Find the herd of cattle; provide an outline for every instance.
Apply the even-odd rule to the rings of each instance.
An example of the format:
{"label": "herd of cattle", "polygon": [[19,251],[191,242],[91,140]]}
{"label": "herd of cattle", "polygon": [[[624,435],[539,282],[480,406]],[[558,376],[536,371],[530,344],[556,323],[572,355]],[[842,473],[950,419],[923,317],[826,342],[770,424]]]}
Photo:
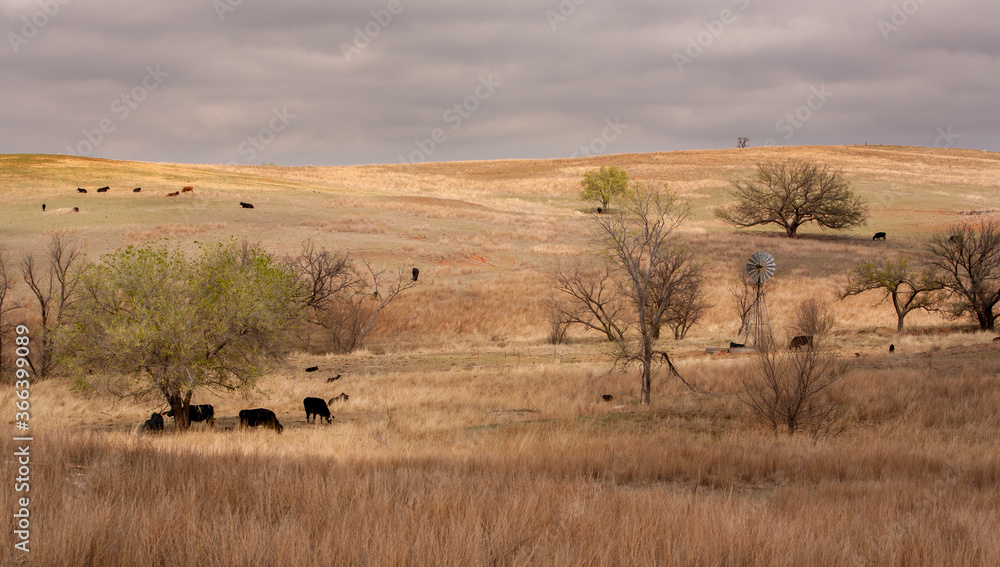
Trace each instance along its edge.
{"label": "herd of cattle", "polygon": [[[242,409],[238,415],[240,429],[260,427],[270,428],[281,434],[284,428],[273,411],[265,408]],[[321,398],[313,397],[307,397],[303,399],[303,405],[306,415],[306,423],[314,423],[319,418],[330,424],[334,418],[328,406],[336,402],[349,400],[349,394],[342,393],[326,401]],[[189,419],[190,423],[205,422],[209,427],[214,427],[215,421],[215,414],[214,407],[209,404],[202,404],[189,406]],[[140,428],[145,431],[164,431],[164,421],[163,416],[174,417],[173,409],[162,413],[153,412]]]}
{"label": "herd of cattle", "polygon": [[[184,193],[193,193],[195,187],[188,185],[190,186],[183,186],[180,191],[176,191],[167,193],[167,197],[176,197]],[[250,203],[244,202],[240,202],[241,208],[252,209],[255,207]],[[106,186],[95,189],[99,193],[104,193],[110,190],[110,186]],[[89,192],[85,188],[77,187],[77,193],[85,194]],[[142,191],[142,187],[137,187],[131,190],[134,193],[138,193]],[[42,203],[42,211],[46,212],[46,204]],[[73,207],[73,212],[79,212],[79,207]]]}

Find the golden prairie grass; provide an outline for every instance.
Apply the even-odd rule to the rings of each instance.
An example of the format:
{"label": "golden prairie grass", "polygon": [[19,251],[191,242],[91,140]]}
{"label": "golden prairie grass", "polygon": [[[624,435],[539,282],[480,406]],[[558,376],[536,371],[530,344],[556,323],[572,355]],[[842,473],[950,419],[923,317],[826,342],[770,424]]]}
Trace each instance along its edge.
{"label": "golden prairie grass", "polygon": [[[860,258],[901,253],[918,256],[926,236],[971,211],[990,209],[998,155],[980,152],[890,147],[804,148],[606,156],[575,160],[536,160],[316,168],[135,164],[53,156],[2,156],[5,247],[12,253],[38,249],[46,230],[71,230],[85,240],[92,256],[124,243],[162,237],[181,246],[217,236],[247,236],[280,253],[293,252],[306,237],[393,270],[420,267],[420,283],[383,312],[366,350],[348,355],[294,355],[246,393],[199,393],[195,401],[216,406],[216,429],[198,424],[187,434],[139,435],[138,425],[163,404],[69,391],[58,378],[32,385],[32,554],[14,553],[9,528],[3,531],[0,564],[397,565],[983,565],[1000,563],[1000,466],[999,462],[1000,348],[989,333],[969,332],[968,324],[925,312],[908,315],[905,335],[895,335],[895,315],[876,293],[835,301],[843,277]],[[665,182],[690,200],[693,214],[677,235],[706,268],[708,313],[683,341],[661,340],[687,381],[718,396],[696,395],[663,374],[655,378],[651,408],[639,408],[637,377],[612,368],[607,346],[591,333],[573,330],[568,345],[546,344],[551,273],[557,266],[598,259],[586,205],[576,198],[583,171],[616,164],[643,181]],[[785,341],[797,303],[813,297],[830,302],[837,316],[832,346],[848,372],[832,394],[843,414],[834,435],[772,435],[736,398],[751,357],[705,355],[705,349],[739,339],[730,291],[737,272],[756,249],[770,251],[779,262],[768,301],[773,329]],[[869,228],[834,235],[813,229],[791,241],[768,229],[733,231],[712,218],[709,208],[725,202],[728,178],[747,174],[759,160],[812,158],[843,169],[872,206],[872,225],[891,234],[886,243],[872,243]],[[37,202],[72,207],[75,187],[107,184],[173,191],[194,184],[198,199],[179,204],[151,194],[85,201],[84,214],[44,217]],[[286,428],[283,434],[235,429],[240,408],[272,408]],[[351,400],[333,404],[333,425],[306,425],[302,397],[331,398],[345,391]],[[16,493],[0,489],[0,508],[12,510]],[[13,408],[13,390],[2,386],[0,407]],[[240,199],[258,203],[252,215],[235,206]],[[0,441],[11,471],[11,435]]]}
{"label": "golden prairie grass", "polygon": [[[263,382],[260,392],[214,400],[221,421],[215,430],[199,427],[185,435],[138,435],[134,428],[145,411],[119,402],[105,417],[111,429],[95,429],[87,408],[109,406],[106,396],[72,394],[55,381],[41,383],[31,398],[38,412],[32,476],[33,564],[130,565],[166,562],[207,565],[450,564],[716,565],[901,564],[984,565],[999,560],[1000,462],[996,461],[1000,363],[995,358],[968,362],[957,352],[928,357],[873,357],[853,362],[838,393],[848,423],[840,435],[822,438],[775,436],[757,424],[732,396],[748,359],[688,358],[678,365],[688,378],[723,395],[707,398],[659,380],[651,409],[637,412],[629,377],[596,369],[593,363],[559,364],[549,352],[530,360],[496,356],[475,367],[474,358],[448,360],[449,352],[386,358],[361,354],[313,359],[325,367],[351,370],[331,387],[286,368]],[[296,400],[324,390],[353,392],[330,426],[305,424]],[[239,407],[273,406],[286,427],[285,432],[226,430]],[[609,405],[598,400],[607,390],[620,396]],[[0,505],[11,509],[10,490],[0,492]],[[16,564],[17,556],[5,545],[5,564]],[[6,390],[0,403],[10,405],[13,396]],[[15,450],[5,437],[3,451]]]}

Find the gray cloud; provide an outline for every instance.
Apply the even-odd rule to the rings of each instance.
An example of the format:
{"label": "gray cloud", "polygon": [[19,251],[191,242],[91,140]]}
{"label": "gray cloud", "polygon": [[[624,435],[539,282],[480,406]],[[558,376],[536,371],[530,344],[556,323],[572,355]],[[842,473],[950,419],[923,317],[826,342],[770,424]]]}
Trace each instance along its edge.
{"label": "gray cloud", "polygon": [[[995,24],[1000,7],[967,1],[899,0],[790,3],[773,0],[717,0],[711,3],[577,0],[469,4],[453,0],[378,0],[329,6],[304,1],[194,0],[149,4],[91,0],[0,0],[6,44],[0,46],[1,152],[87,152],[88,156],[158,161],[311,164],[385,163],[411,159],[442,160],[570,156],[587,148],[605,153],[732,147],[737,136],[750,136],[750,145],[881,143],[935,145],[943,128],[959,135],[951,145],[1000,151],[1000,115],[994,111],[1000,80]],[[606,128],[614,121],[627,125],[609,140]],[[275,113],[293,117],[275,129]],[[148,80],[149,69],[159,69],[157,83]]]}

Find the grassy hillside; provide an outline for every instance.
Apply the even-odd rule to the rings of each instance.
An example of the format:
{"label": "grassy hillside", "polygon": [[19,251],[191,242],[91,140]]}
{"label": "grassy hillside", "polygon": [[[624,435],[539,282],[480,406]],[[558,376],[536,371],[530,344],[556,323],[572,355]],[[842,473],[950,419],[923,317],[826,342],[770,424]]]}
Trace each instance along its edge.
{"label": "grassy hillside", "polygon": [[[89,259],[126,244],[158,243],[186,246],[212,238],[248,237],[279,253],[294,252],[304,239],[367,258],[383,269],[420,267],[420,282],[387,310],[366,351],[345,355],[296,353],[248,393],[198,392],[195,402],[215,405],[218,426],[181,435],[139,435],[138,425],[163,403],[72,391],[59,378],[32,384],[32,554],[12,551],[12,519],[0,537],[0,564],[356,565],[983,565],[1000,563],[1000,440],[1000,344],[963,322],[921,313],[907,316],[907,334],[895,335],[895,314],[874,295],[833,302],[845,273],[857,260],[878,254],[920,254],[926,238],[950,224],[1000,208],[1000,154],[961,150],[856,146],[764,148],[602,156],[590,158],[301,168],[134,163],[61,156],[0,155],[0,242],[11,258],[43,247],[50,232],[66,231],[87,244]],[[612,366],[601,338],[577,331],[568,345],[546,343],[551,270],[596,255],[587,204],[576,198],[583,171],[614,164],[642,181],[663,182],[690,203],[693,215],[680,232],[710,273],[708,315],[683,341],[662,340],[688,382],[715,395],[697,395],[662,373],[654,382],[651,408],[638,406],[638,378]],[[733,278],[755,250],[768,250],[779,264],[768,306],[776,333],[783,336],[797,302],[811,297],[832,301],[836,312],[835,351],[846,372],[833,395],[843,414],[825,435],[775,436],[739,403],[740,381],[753,367],[749,357],[709,356],[704,349],[738,338],[730,291]],[[749,174],[758,161],[805,158],[840,168],[872,208],[869,227],[834,233],[807,226],[795,240],[772,228],[734,230],[713,219],[712,208],[728,201],[728,180]],[[285,426],[284,434],[234,429],[240,408],[271,407]],[[332,408],[336,418],[331,426],[305,424],[304,396],[331,397],[343,392],[351,399]],[[15,390],[3,384],[0,405],[12,425]],[[0,489],[0,508],[12,511],[17,493]],[[17,449],[7,434],[0,447],[9,456]],[[872,242],[875,230],[888,232],[887,242]],[[167,198],[189,184],[195,191]],[[22,284],[14,296],[28,299]]]}

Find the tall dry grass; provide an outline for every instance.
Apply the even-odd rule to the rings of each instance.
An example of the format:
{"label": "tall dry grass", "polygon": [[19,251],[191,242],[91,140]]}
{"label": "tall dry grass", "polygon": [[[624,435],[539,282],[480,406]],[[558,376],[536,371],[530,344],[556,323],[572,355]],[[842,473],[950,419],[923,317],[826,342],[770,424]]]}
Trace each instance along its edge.
{"label": "tall dry grass", "polygon": [[[652,409],[638,412],[633,378],[595,366],[588,344],[530,354],[494,351],[469,359],[433,352],[391,358],[360,354],[309,359],[346,375],[332,386],[289,367],[265,380],[258,392],[212,399],[220,419],[216,430],[199,427],[186,435],[138,435],[135,429],[150,407],[72,393],[56,381],[41,382],[31,396],[38,415],[32,453],[32,565],[188,564],[211,565],[447,564],[698,565],[982,565],[1000,562],[1000,465],[997,440],[1000,368],[995,350],[971,352],[957,348],[935,353],[855,358],[836,395],[846,410],[841,434],[817,439],[771,435],[732,396],[748,359],[688,356],[677,365],[689,381],[720,396],[697,396],[673,381],[657,380]],[[352,393],[330,426],[306,425],[298,399],[342,391]],[[226,430],[240,407],[272,406],[286,427],[285,432]],[[2,563],[14,565],[24,558],[5,543]],[[0,507],[11,510],[13,493],[0,490]],[[10,407],[14,396],[5,388],[0,404]],[[10,456],[14,449],[8,436],[0,450]],[[617,396],[611,404],[598,401],[605,391]]]}

